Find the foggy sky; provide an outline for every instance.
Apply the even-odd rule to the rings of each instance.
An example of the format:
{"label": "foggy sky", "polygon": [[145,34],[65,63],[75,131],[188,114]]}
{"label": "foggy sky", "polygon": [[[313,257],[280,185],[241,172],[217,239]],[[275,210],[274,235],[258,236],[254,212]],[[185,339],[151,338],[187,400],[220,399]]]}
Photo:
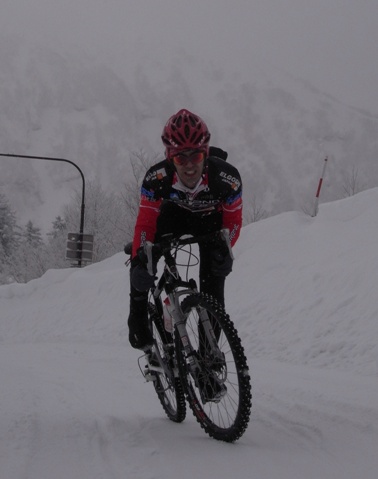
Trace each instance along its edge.
{"label": "foggy sky", "polygon": [[161,72],[174,53],[185,51],[202,60],[203,67],[210,61],[248,81],[253,81],[254,67],[263,64],[289,72],[294,78],[308,81],[315,87],[348,105],[369,110],[372,114],[378,114],[378,96],[375,91],[378,80],[378,63],[376,59],[376,46],[378,42],[378,2],[371,0],[359,2],[352,0],[319,0],[309,3],[302,0],[216,0],[130,0],[2,0],[0,7],[0,34],[14,33],[29,41],[41,42],[53,47],[57,52],[71,50],[82,51],[113,68],[126,79],[136,65],[142,64],[151,71]]}

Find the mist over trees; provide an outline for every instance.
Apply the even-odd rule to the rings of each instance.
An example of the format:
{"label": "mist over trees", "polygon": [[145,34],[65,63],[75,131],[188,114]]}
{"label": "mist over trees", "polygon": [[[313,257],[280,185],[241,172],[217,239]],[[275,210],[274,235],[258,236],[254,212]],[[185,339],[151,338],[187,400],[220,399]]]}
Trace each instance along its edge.
{"label": "mist over trees", "polygon": [[[41,229],[31,221],[20,227],[5,195],[0,195],[0,284],[15,282],[24,283],[41,276],[49,269],[57,269],[69,267],[70,263],[66,258],[67,237],[69,233],[78,232],[81,204],[81,196],[78,192],[63,209],[62,215],[55,218],[50,229],[44,238],[41,233]],[[135,221],[135,211],[130,211],[123,197],[112,192],[106,192],[99,184],[89,183],[87,187],[87,198],[85,212],[85,233],[94,235],[94,241],[93,262],[98,262],[123,250],[124,245],[132,238],[133,230],[131,226]],[[130,196],[134,198],[136,185],[130,191]]]}
{"label": "mist over trees", "polygon": [[[164,151],[159,136],[168,117],[185,106],[205,118],[211,132],[211,143],[228,151],[229,161],[238,168],[243,179],[244,225],[289,210],[311,211],[324,156],[330,157],[320,201],[332,201],[378,185],[378,118],[369,112],[351,107],[312,87],[264,64],[251,65],[252,75],[234,75],[209,61],[205,70],[200,67],[195,58],[183,52],[167,57],[167,65],[159,71],[142,63],[134,65],[126,79],[115,70],[81,52],[63,51],[58,55],[46,45],[27,45],[22,37],[3,36],[0,43],[1,81],[0,151],[5,152],[66,158],[78,163],[86,176],[87,188],[85,215],[85,233],[94,234],[94,260],[98,261],[119,251],[131,237],[139,201],[139,185],[148,166],[160,159]],[[67,201],[79,183],[77,172],[60,163],[2,159],[0,166],[0,282],[27,281],[42,274],[46,269],[66,267],[65,253],[67,234],[79,231],[80,191]]]}
{"label": "mist over trees", "polygon": [[[23,39],[6,36],[0,43],[0,59],[2,66],[2,94],[0,98],[0,148],[2,152],[62,157],[78,163],[89,181],[97,182],[105,190],[123,196],[124,184],[136,173],[132,152],[143,148],[149,159],[162,154],[161,131],[168,117],[183,107],[193,110],[206,120],[212,135],[212,144],[228,151],[229,161],[239,169],[243,179],[245,205],[250,217],[270,216],[284,211],[303,210],[303,204],[313,201],[324,157],[328,155],[329,163],[321,201],[334,201],[359,188],[371,188],[378,185],[378,143],[376,115],[348,106],[309,85],[263,63],[251,64],[251,75],[234,75],[209,60],[206,69],[201,68],[196,59],[184,53],[166,58],[167,64],[162,71],[142,63],[132,66],[126,79],[115,70],[96,61],[86,53],[66,51],[58,55],[47,46],[25,45]],[[61,207],[78,184],[78,179],[70,167],[58,163],[21,160],[0,159],[0,189],[8,198],[24,225],[29,219],[35,222],[46,232],[53,218],[61,214]],[[358,182],[349,175],[355,165],[358,169]]]}
{"label": "mist over trees", "polygon": [[[16,213],[12,210],[9,200],[4,194],[0,194],[0,284],[15,282],[26,282],[39,277],[49,269],[57,269],[69,267],[71,262],[66,259],[67,235],[73,233],[78,233],[81,214],[82,191],[77,189],[74,193],[70,202],[63,206],[61,215],[56,217],[44,238],[41,229],[30,220],[23,227],[18,224]],[[140,197],[140,187],[145,173],[150,166],[161,159],[159,156],[150,156],[142,150],[130,153],[130,162],[132,166],[132,173],[128,176],[120,193],[105,189],[97,182],[89,181],[86,185],[84,216],[85,221],[84,233],[94,235],[93,262],[98,262],[117,253],[122,251],[126,243],[132,240],[134,228]]]}

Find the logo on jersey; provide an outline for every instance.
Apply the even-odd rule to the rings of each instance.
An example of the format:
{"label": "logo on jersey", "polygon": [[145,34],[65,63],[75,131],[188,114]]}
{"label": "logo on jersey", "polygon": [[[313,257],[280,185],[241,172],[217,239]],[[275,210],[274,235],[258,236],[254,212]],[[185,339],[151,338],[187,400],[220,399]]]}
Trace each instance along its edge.
{"label": "logo on jersey", "polygon": [[156,173],[157,179],[159,180],[163,179],[166,175],[166,172],[164,168],[157,170]]}
{"label": "logo on jersey", "polygon": [[233,190],[234,189],[236,191],[241,187],[241,183],[239,179],[222,171],[221,173],[220,171],[220,176],[222,177],[222,181],[223,181],[229,184]]}
{"label": "logo on jersey", "polygon": [[182,193],[176,192],[172,192],[170,195],[170,200],[177,204],[180,207],[188,210],[194,213],[199,212],[204,212],[213,211],[219,204],[219,200],[212,199],[208,198],[204,198],[200,195],[201,199],[197,199],[189,197],[189,196]]}
{"label": "logo on jersey", "polygon": [[153,170],[152,172],[147,175],[145,179],[147,182],[155,180],[162,180],[165,176],[166,178],[167,174],[164,168],[162,168],[158,170]]}

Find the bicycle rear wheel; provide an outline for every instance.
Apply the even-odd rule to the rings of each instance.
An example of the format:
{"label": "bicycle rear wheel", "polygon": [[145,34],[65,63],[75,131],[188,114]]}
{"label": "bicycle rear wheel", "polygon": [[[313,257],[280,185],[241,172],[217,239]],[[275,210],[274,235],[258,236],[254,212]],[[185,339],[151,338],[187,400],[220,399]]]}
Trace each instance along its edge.
{"label": "bicycle rear wheel", "polygon": [[186,406],[185,397],[182,384],[175,368],[177,368],[175,361],[175,350],[172,337],[165,330],[160,316],[157,312],[155,306],[149,303],[149,314],[153,330],[153,334],[155,345],[163,362],[163,369],[159,363],[156,355],[151,357],[150,361],[154,363],[149,373],[153,378],[153,384],[161,404],[168,418],[174,422],[180,423],[186,418]]}
{"label": "bicycle rear wheel", "polygon": [[[178,353],[180,373],[186,394],[188,402],[197,420],[208,435],[216,439],[228,442],[234,442],[242,436],[249,424],[252,397],[249,371],[243,348],[237,332],[229,317],[215,299],[208,295],[195,293],[182,300],[181,308],[186,318],[186,328],[189,341],[200,366],[200,371],[193,371],[190,357],[186,357],[180,338],[176,334],[176,348]],[[216,358],[208,356],[209,344],[205,337],[203,327],[201,324],[203,316],[209,317],[217,340],[218,348]]]}

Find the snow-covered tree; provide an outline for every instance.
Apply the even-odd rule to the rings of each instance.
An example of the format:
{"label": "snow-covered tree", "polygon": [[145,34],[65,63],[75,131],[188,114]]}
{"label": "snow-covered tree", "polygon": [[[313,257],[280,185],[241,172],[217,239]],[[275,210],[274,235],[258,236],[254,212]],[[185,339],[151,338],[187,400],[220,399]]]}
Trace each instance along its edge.
{"label": "snow-covered tree", "polygon": [[56,218],[52,223],[53,226],[51,231],[47,233],[47,237],[48,236],[52,238],[56,238],[62,234],[62,232],[66,233],[67,227],[66,222],[60,215],[56,217]]}
{"label": "snow-covered tree", "polygon": [[26,243],[31,246],[38,247],[42,245],[43,241],[41,233],[41,229],[33,224],[32,221],[29,220],[25,227],[25,228],[21,236]]}
{"label": "snow-covered tree", "polygon": [[[89,183],[86,189],[84,234],[92,234],[94,237],[94,255],[93,259],[95,262],[100,261],[118,252],[122,251],[125,244],[130,238],[130,232],[127,226],[129,213],[123,202],[119,196],[112,192],[105,192],[103,188],[98,184],[94,183]],[[79,233],[78,229],[80,215],[81,199],[81,195],[77,193],[75,199],[68,205],[64,209],[64,219],[66,223],[68,233]]]}
{"label": "snow-covered tree", "polygon": [[57,216],[55,220],[52,223],[52,229],[47,233],[46,254],[46,262],[48,269],[55,269],[64,268],[69,266],[65,258],[66,257],[67,235],[67,225],[65,220],[61,216]]}
{"label": "snow-covered tree", "polygon": [[10,270],[11,262],[11,258],[18,246],[19,242],[19,229],[17,225],[15,213],[13,211],[6,196],[0,193],[0,284],[8,283],[14,281]]}
{"label": "snow-covered tree", "polygon": [[0,238],[1,250],[4,256],[9,256],[12,252],[17,246],[18,242],[18,232],[16,218],[15,214],[12,210],[6,196],[0,193]]}
{"label": "snow-covered tree", "polygon": [[39,277],[47,270],[46,251],[45,245],[42,237],[40,228],[34,225],[32,221],[28,221],[24,228],[21,229],[20,238],[17,248],[13,251],[9,258],[8,267],[8,271],[11,278],[17,282],[26,282]]}

